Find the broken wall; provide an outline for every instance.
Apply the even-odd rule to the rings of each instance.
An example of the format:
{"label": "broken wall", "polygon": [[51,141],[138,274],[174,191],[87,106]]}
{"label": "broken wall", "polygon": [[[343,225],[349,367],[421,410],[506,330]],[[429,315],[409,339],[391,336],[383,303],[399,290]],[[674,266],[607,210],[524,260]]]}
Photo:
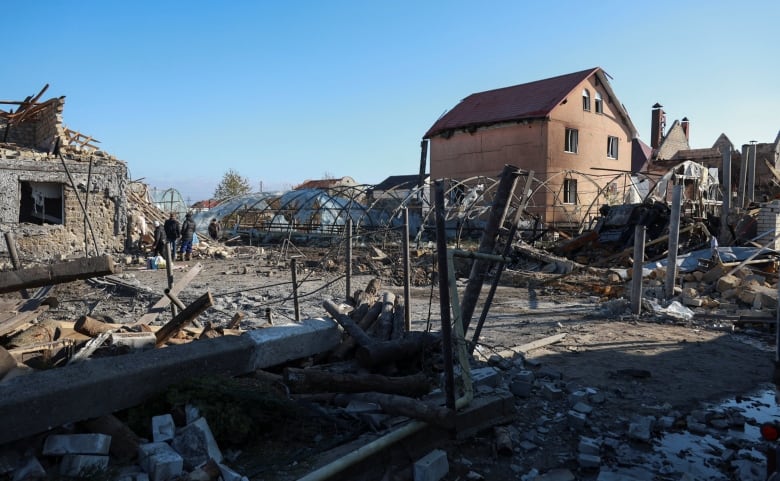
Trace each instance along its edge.
{"label": "broken wall", "polygon": [[[95,253],[95,243],[100,253],[119,252],[124,250],[127,220],[126,186],[128,173],[124,163],[98,152],[85,153],[78,157],[68,155],[64,157],[67,171],[58,157],[28,149],[15,149],[0,147],[0,191],[4,193],[0,198],[0,230],[15,233],[17,247],[22,257],[45,259],[60,255],[82,255]],[[85,203],[92,230],[87,226],[79,198]],[[7,252],[6,242],[0,242],[0,252]],[[69,171],[75,185],[74,189],[68,176]]]}
{"label": "broken wall", "polygon": [[65,138],[62,120],[62,113],[64,106],[64,97],[50,99],[43,103],[35,115],[35,121],[25,121],[11,124],[0,121],[0,142],[11,143],[43,150],[50,151],[53,147],[57,138]]}

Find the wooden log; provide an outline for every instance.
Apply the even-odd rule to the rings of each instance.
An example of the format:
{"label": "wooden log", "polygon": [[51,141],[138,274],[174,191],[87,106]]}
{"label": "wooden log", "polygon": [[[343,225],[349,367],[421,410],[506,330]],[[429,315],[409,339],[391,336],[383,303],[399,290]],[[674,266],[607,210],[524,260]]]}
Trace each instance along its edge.
{"label": "wooden log", "polygon": [[83,314],[76,322],[73,327],[74,330],[79,333],[93,338],[103,333],[113,329],[113,327],[104,322],[89,316]]}
{"label": "wooden log", "polygon": [[208,292],[197,299],[183,310],[179,314],[166,324],[159,329],[155,334],[156,338],[156,346],[159,347],[180,331],[183,327],[207,309],[213,305],[213,299],[211,293]]}
{"label": "wooden log", "polygon": [[345,407],[351,401],[358,401],[378,404],[385,413],[417,419],[441,427],[449,429],[453,427],[453,412],[445,407],[421,401],[409,397],[372,392],[368,393],[340,394],[315,394],[304,397],[306,399],[325,402],[331,402]]}
{"label": "wooden log", "polygon": [[[344,360],[353,351],[357,344],[354,338],[350,337],[347,337],[334,349],[331,355],[331,358],[337,360]],[[371,328],[371,327],[378,317],[382,309],[382,303],[375,302],[358,323],[358,326],[365,331]]]}
{"label": "wooden log", "polygon": [[244,319],[245,315],[243,312],[236,312],[228,323],[226,327],[228,328],[226,329],[235,329],[239,328],[240,322]]}
{"label": "wooden log", "polygon": [[295,393],[328,392],[356,393],[361,392],[377,392],[415,397],[421,396],[430,392],[430,385],[428,379],[422,372],[411,376],[391,377],[374,374],[364,374],[342,373],[310,368],[305,369],[291,368],[285,368],[283,372],[285,384]]}
{"label": "wooden log", "polygon": [[394,310],[395,294],[386,291],[382,296],[382,311],[377,322],[376,339],[380,341],[388,341],[392,333],[393,319],[394,315],[393,310]]}
{"label": "wooden log", "polygon": [[331,301],[326,300],[322,303],[324,308],[344,329],[360,346],[366,346],[371,344],[374,342],[350,317],[343,313],[339,306]]}
{"label": "wooden log", "polygon": [[416,331],[407,334],[403,339],[380,342],[375,342],[365,345],[360,345],[357,350],[356,357],[358,363],[365,367],[370,367],[399,360],[412,358],[439,340],[439,336],[434,334]]}
{"label": "wooden log", "polygon": [[14,271],[8,271],[0,272],[0,293],[14,292],[27,288],[40,287],[52,284],[57,284],[113,274],[117,271],[112,257],[106,255],[98,257],[81,258],[76,260],[52,264],[47,266],[26,268]]}

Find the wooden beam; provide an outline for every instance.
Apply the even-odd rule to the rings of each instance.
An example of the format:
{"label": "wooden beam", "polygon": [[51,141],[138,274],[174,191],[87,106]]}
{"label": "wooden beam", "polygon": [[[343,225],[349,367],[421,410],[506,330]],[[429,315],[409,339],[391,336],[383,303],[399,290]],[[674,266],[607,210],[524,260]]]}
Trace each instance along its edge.
{"label": "wooden beam", "polygon": [[113,274],[117,271],[112,257],[105,255],[98,257],[81,258],[76,260],[51,264],[46,266],[25,268],[20,270],[0,272],[0,293],[15,292],[26,288],[41,287],[53,284],[57,284]]}
{"label": "wooden beam", "polygon": [[[154,321],[159,313],[166,309],[170,304],[170,299],[164,294],[134,325],[144,324],[148,324]],[[171,294],[176,295],[183,290],[202,269],[203,267],[202,263],[197,263],[180,279],[178,280],[170,290]]]}
{"label": "wooden beam", "polygon": [[200,314],[213,305],[213,299],[209,291],[197,299],[170,321],[161,328],[155,334],[157,340],[155,346],[160,347],[188,323],[194,319]]}

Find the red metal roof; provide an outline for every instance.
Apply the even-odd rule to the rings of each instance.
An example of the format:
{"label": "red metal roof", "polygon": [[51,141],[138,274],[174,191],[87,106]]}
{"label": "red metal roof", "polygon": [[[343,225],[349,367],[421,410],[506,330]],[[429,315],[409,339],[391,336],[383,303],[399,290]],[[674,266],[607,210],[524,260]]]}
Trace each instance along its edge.
{"label": "red metal roof", "polygon": [[428,138],[448,130],[482,126],[500,122],[545,117],[580,83],[601,69],[598,67],[586,70],[523,84],[477,93],[471,94],[440,118],[423,137]]}

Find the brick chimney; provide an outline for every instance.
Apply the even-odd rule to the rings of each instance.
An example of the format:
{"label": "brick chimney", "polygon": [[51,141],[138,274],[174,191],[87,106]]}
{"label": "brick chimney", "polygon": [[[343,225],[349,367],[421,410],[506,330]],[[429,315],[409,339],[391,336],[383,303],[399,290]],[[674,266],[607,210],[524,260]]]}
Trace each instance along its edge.
{"label": "brick chimney", "polygon": [[689,119],[685,116],[681,121],[681,127],[685,135],[687,141],[689,141]]}
{"label": "brick chimney", "polygon": [[661,104],[657,103],[652,106],[651,133],[650,146],[654,149],[658,149],[664,134],[665,124],[665,115]]}

